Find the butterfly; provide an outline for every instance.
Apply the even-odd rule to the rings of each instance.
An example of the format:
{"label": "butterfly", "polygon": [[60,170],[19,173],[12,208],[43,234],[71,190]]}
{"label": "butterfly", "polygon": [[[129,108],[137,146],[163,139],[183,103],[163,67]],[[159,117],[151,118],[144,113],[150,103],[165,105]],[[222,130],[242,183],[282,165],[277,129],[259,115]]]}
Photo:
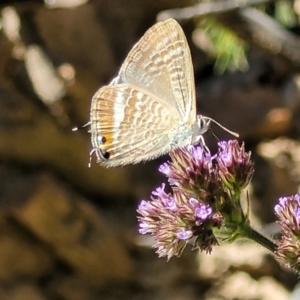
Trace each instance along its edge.
{"label": "butterfly", "polygon": [[164,154],[168,153],[177,148],[200,143],[204,144],[203,134],[208,130],[211,118],[196,114],[196,100],[193,67],[189,47],[184,32],[178,23],[173,19],[167,19],[152,26],[134,46],[123,63],[117,77],[108,85],[101,87],[92,98],[90,117],[90,130],[93,149],[89,155],[96,154],[97,161],[101,166],[108,167],[123,166],[153,159]]}

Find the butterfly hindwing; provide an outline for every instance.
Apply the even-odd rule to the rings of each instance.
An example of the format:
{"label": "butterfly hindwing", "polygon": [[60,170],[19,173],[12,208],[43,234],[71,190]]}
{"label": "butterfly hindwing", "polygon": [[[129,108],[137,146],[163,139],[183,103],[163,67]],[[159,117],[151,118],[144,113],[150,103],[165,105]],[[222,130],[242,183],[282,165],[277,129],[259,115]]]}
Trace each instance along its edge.
{"label": "butterfly hindwing", "polygon": [[171,141],[169,134],[179,121],[176,111],[169,104],[137,87],[126,84],[103,86],[95,95],[92,101],[91,118],[93,121],[91,124],[92,144],[100,165],[107,166],[114,166],[135,163],[157,157],[171,150]]}

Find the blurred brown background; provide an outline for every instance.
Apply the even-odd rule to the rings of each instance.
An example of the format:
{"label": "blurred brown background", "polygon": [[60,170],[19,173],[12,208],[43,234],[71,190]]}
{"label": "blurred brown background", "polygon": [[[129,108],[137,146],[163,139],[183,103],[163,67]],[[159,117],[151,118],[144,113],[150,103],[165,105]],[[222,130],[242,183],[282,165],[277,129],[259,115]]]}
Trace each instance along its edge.
{"label": "blurred brown background", "polygon": [[[274,235],[277,231],[273,209],[278,197],[297,192],[300,178],[299,135],[300,124],[299,95],[300,41],[298,36],[300,1],[239,1],[244,5],[238,9],[234,1],[215,1],[133,0],[47,0],[41,1],[2,1],[0,9],[1,26],[0,39],[0,300],[20,300],[169,299],[289,299],[298,279],[277,262],[270,253],[251,243],[238,243],[217,247],[210,256],[187,250],[180,259],[173,259],[169,262],[158,258],[151,247],[152,239],[138,235],[135,210],[140,199],[148,199],[151,191],[165,180],[158,171],[158,166],[168,158],[164,157],[148,163],[113,169],[103,169],[92,160],[92,167],[88,168],[91,146],[88,128],[73,132],[71,128],[88,123],[91,97],[101,85],[107,84],[117,73],[122,62],[131,48],[156,19],[173,16],[178,19],[186,33],[192,52],[195,73],[198,112],[213,118],[230,129],[239,133],[248,150],[252,150],[256,171],[249,194],[253,223],[265,233]],[[203,18],[213,15],[218,23],[237,34],[247,45],[248,67],[216,73],[214,67],[216,59],[200,48],[202,33],[198,26]],[[284,28],[275,12],[290,8],[285,12],[294,22]],[[204,137],[213,152],[216,148],[216,138],[209,131]],[[220,140],[231,138],[225,131],[212,127]],[[172,10],[184,7],[188,10]]]}

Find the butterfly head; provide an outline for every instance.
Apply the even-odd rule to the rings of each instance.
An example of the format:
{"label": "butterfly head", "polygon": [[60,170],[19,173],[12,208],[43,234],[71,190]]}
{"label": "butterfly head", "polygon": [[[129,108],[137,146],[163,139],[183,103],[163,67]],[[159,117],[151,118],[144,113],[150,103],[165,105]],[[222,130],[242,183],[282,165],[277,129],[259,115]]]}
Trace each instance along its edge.
{"label": "butterfly head", "polygon": [[211,120],[212,120],[211,118],[203,116],[204,115],[197,115],[196,121],[199,132],[199,134],[203,134],[209,129]]}
{"label": "butterfly head", "polygon": [[196,124],[197,129],[194,131],[195,133],[192,140],[192,144],[196,144],[199,142],[203,141],[203,137],[202,136],[210,127],[210,123],[212,122],[219,126],[219,127],[223,129],[232,135],[236,137],[240,137],[238,136],[240,135],[230,130],[223,126],[212,118],[201,115],[197,115]]}
{"label": "butterfly head", "polygon": [[201,115],[197,115],[196,122],[195,122],[193,130],[193,134],[191,138],[191,144],[196,145],[194,144],[202,143],[204,142],[203,138],[203,134],[208,130],[210,125],[211,119],[207,117]]}

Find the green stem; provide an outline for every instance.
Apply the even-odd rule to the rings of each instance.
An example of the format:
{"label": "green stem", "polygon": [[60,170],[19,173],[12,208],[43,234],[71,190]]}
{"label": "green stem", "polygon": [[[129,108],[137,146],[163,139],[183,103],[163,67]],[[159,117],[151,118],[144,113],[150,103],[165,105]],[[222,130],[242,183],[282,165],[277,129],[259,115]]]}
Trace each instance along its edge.
{"label": "green stem", "polygon": [[251,227],[249,224],[243,224],[241,231],[243,234],[243,236],[254,241],[267,249],[273,253],[275,253],[277,249],[277,244],[270,239],[265,236]]}

